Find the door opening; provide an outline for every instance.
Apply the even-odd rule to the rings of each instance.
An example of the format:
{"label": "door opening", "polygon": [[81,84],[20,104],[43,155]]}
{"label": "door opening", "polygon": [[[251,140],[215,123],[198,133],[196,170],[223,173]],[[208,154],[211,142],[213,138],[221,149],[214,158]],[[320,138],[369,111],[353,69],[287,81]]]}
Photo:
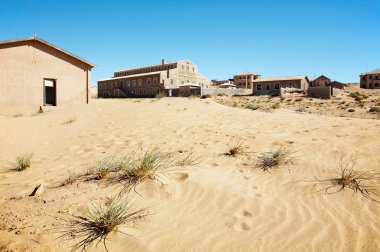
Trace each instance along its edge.
{"label": "door opening", "polygon": [[44,79],[44,105],[56,106],[56,80],[52,79]]}

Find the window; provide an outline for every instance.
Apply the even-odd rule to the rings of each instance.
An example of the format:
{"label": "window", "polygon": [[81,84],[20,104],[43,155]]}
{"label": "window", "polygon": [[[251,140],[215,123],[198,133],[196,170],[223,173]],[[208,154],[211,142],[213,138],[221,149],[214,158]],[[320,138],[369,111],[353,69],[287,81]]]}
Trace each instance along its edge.
{"label": "window", "polygon": [[262,90],[262,85],[260,84],[257,85],[257,90]]}
{"label": "window", "polygon": [[195,72],[195,68],[193,66],[192,71]]}
{"label": "window", "polygon": [[[289,87],[293,87],[295,85],[293,83],[289,83]],[[317,84],[318,85],[319,85],[318,81]]]}
{"label": "window", "polygon": [[132,80],[132,87],[136,87],[136,80]]}
{"label": "window", "polygon": [[266,90],[270,90],[270,84],[267,84],[266,86]]}
{"label": "window", "polygon": [[362,78],[363,82],[365,80],[365,76],[363,76]]}
{"label": "window", "polygon": [[170,79],[171,83],[172,86],[174,84],[174,80],[172,79]]}
{"label": "window", "polygon": [[151,78],[148,78],[147,81],[147,85],[150,86],[151,84]]}
{"label": "window", "polygon": [[275,83],[275,89],[279,89],[279,83]]}
{"label": "window", "polygon": [[376,81],[379,77],[380,76],[375,76]]}
{"label": "window", "polygon": [[157,78],[155,78],[157,77],[153,78],[153,85],[156,85],[157,83]]}
{"label": "window", "polygon": [[131,81],[129,80],[127,80],[127,86],[129,89],[131,85]]}
{"label": "window", "polygon": [[138,86],[142,86],[142,79],[138,79]]}
{"label": "window", "polygon": [[372,79],[372,76],[370,74],[369,79]]}

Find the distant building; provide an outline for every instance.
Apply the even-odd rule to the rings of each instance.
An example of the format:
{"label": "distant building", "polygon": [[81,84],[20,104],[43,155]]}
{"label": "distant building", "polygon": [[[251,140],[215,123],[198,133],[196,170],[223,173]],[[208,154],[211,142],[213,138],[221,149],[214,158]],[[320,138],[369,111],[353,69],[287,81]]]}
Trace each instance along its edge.
{"label": "distant building", "polygon": [[253,94],[256,95],[265,94],[280,93],[280,88],[290,88],[302,90],[307,90],[309,85],[309,80],[307,76],[289,76],[287,77],[277,77],[257,79],[253,81]]}
{"label": "distant building", "polygon": [[334,81],[330,83],[330,85],[332,88],[343,89],[347,86],[346,84],[336,81]]}
{"label": "distant building", "polygon": [[310,82],[310,87],[326,87],[330,85],[331,81],[331,79],[323,75],[319,76],[319,77],[315,79],[311,79]]}
{"label": "distant building", "polygon": [[103,98],[112,97],[153,97],[158,94],[164,92],[171,96],[177,96],[179,92],[179,87],[210,87],[210,81],[202,75],[200,74],[197,66],[189,60],[183,60],[171,63],[167,63],[163,59],[161,64],[119,71],[115,72],[113,77],[98,81],[98,96]]}
{"label": "distant building", "polygon": [[234,75],[234,83],[232,84],[236,85],[237,88],[252,89],[253,84],[252,86],[253,81],[254,81],[260,78],[261,75],[248,72],[242,72],[244,73],[239,73],[241,74]]}
{"label": "distant building", "polygon": [[16,105],[25,106],[36,106],[49,105],[56,106],[76,104],[84,104],[89,103],[90,95],[90,84],[91,70],[95,65],[65,50],[36,37],[4,41],[0,41],[0,105],[12,106]]}
{"label": "distant building", "polygon": [[370,72],[360,74],[360,88],[373,89],[379,89],[380,87],[380,69],[376,69]]}
{"label": "distant building", "polygon": [[233,79],[230,79],[226,80],[211,80],[211,85],[214,86],[220,86],[222,84],[233,84]]}

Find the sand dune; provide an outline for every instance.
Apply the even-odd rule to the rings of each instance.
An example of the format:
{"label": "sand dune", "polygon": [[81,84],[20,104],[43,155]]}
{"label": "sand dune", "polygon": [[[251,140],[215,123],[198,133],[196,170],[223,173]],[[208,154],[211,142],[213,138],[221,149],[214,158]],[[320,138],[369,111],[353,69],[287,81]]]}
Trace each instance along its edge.
{"label": "sand dune", "polygon": [[[148,207],[150,215],[136,223],[135,227],[120,227],[122,231],[131,234],[134,238],[116,232],[109,236],[107,244],[109,251],[236,251],[380,251],[380,204],[347,190],[334,194],[315,193],[312,183],[304,181],[327,175],[323,171],[336,168],[340,153],[352,154],[357,153],[357,169],[380,171],[379,142],[380,124],[378,120],[337,117],[299,113],[281,108],[271,113],[227,107],[208,100],[177,98],[159,100],[93,100],[89,106],[66,108],[57,108],[38,116],[26,116],[12,117],[13,112],[1,111],[0,122],[0,166],[1,240],[17,251],[70,251],[70,247],[76,243],[74,239],[57,239],[63,220],[84,210],[91,200],[103,201],[108,197],[117,194],[122,186],[116,184],[110,185],[100,182],[81,182],[65,187],[55,187],[71,172],[82,172],[96,161],[115,154],[132,152],[141,146],[148,147],[158,147],[163,151],[175,153],[192,153],[201,159],[199,164],[186,168],[176,167],[170,176],[162,176],[163,185],[157,182],[147,182],[139,186],[133,200],[136,207]],[[293,164],[287,164],[268,173],[253,168],[258,155],[281,146],[294,152]],[[21,172],[9,171],[17,155],[25,152],[33,152],[32,166]],[[241,142],[246,153],[235,158],[223,155],[236,140]],[[44,191],[36,197],[27,196],[38,183],[44,185]],[[88,251],[105,251],[100,244]]]}

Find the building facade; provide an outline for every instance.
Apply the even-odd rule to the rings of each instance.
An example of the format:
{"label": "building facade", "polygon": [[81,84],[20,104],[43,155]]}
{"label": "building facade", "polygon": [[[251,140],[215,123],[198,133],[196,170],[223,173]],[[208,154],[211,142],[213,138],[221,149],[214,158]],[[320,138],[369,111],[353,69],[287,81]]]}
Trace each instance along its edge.
{"label": "building facade", "polygon": [[290,88],[302,90],[307,90],[309,86],[309,80],[307,76],[291,76],[287,77],[281,77],[265,78],[254,80],[253,83],[252,93],[255,95],[270,94],[275,94],[273,93],[279,94],[281,88]]}
{"label": "building facade", "polygon": [[30,37],[22,39],[4,41],[0,41],[0,105],[9,106],[36,106],[51,105],[56,106],[76,104],[85,104],[89,102],[90,96],[90,84],[91,70],[95,65],[37,37]]}
{"label": "building facade", "polygon": [[310,81],[310,87],[326,87],[330,86],[331,82],[331,79],[323,75],[322,75],[315,79],[311,80]]}
{"label": "building facade", "polygon": [[237,88],[252,89],[253,85],[253,82],[261,77],[259,74],[256,74],[248,72],[244,72],[236,75],[234,75],[234,86],[235,84]]}
{"label": "building facade", "polygon": [[163,59],[161,64],[132,69],[130,69],[114,72],[114,77],[98,81],[98,96],[103,98],[122,97],[154,97],[158,94],[164,92],[171,97],[182,86],[186,86],[190,85],[202,87],[209,87],[211,83],[207,78],[200,74],[197,66],[189,60],[183,60],[171,63],[167,63]]}
{"label": "building facade", "polygon": [[380,87],[380,69],[376,69],[370,72],[360,74],[360,88],[373,89],[379,89]]}

